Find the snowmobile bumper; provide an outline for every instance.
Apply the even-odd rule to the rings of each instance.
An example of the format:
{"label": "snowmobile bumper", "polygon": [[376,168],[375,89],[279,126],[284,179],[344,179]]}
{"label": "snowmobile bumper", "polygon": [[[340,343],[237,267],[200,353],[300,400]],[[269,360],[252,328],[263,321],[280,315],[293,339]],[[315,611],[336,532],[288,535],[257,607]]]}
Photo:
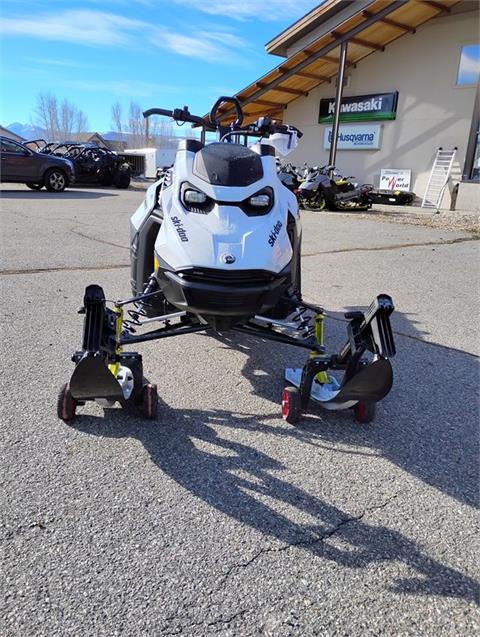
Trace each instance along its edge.
{"label": "snowmobile bumper", "polygon": [[193,268],[177,272],[165,270],[159,272],[157,276],[163,278],[161,286],[167,300],[177,308],[205,316],[231,317],[234,321],[241,317],[248,317],[265,312],[276,305],[291,282],[290,265],[277,275],[270,272],[258,270],[230,271],[217,269],[199,268]]}

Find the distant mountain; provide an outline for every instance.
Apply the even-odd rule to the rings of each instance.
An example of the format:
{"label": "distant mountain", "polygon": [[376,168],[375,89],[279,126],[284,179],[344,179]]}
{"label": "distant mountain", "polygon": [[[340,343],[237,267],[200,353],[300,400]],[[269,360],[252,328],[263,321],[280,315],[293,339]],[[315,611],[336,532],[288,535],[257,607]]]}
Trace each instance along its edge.
{"label": "distant mountain", "polygon": [[[11,131],[27,140],[42,138],[47,139],[47,134],[45,130],[39,127],[29,124],[23,124],[19,122],[14,122],[5,127]],[[125,142],[129,145],[129,143],[135,136],[127,132],[120,133],[115,131],[109,131],[105,133],[100,133],[104,139],[108,141]],[[175,147],[183,135],[174,136],[169,136],[167,139],[163,138],[164,144],[166,141],[168,145]],[[185,137],[195,137],[195,133],[190,129],[185,130]]]}
{"label": "distant mountain", "polygon": [[6,128],[27,140],[32,139],[45,137],[46,131],[36,126],[29,124],[24,124],[17,122],[7,125]]}
{"label": "distant mountain", "polygon": [[25,126],[25,125],[18,122],[15,122],[6,127],[7,128],[16,134],[20,134],[20,132]]}
{"label": "distant mountain", "polygon": [[114,141],[128,141],[132,134],[125,132],[120,133],[118,132],[113,131],[109,131],[105,133],[101,133],[102,137],[107,140]]}

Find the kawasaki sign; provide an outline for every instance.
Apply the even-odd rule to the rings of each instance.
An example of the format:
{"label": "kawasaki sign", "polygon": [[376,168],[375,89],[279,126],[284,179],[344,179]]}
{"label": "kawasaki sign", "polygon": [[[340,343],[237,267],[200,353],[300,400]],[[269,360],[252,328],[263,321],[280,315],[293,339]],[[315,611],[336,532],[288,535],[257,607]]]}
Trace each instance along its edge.
{"label": "kawasaki sign", "polygon": [[[358,121],[391,120],[396,119],[396,113],[398,97],[398,91],[389,93],[373,94],[351,97],[343,97],[340,110],[340,121],[347,122]],[[322,98],[320,102],[319,123],[332,123],[335,106],[335,98]]]}

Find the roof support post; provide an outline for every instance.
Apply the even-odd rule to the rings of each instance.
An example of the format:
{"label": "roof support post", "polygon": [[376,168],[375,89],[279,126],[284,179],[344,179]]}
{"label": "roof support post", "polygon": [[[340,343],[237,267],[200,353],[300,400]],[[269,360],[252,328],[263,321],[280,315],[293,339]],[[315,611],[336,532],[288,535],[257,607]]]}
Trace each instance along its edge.
{"label": "roof support post", "polygon": [[[317,60],[322,58],[327,59],[328,54],[332,51],[337,48],[342,41],[347,41],[378,21],[406,4],[409,0],[394,0],[379,11],[363,21],[345,33],[341,33],[338,40],[334,40],[317,51],[307,54],[306,58],[300,62],[289,68],[287,72],[279,74],[278,77],[259,88],[247,97],[239,99],[242,106],[249,102],[252,102],[277,86],[281,84],[290,77],[303,70]],[[234,109],[230,108],[221,114],[221,119],[234,115]]]}
{"label": "roof support post", "polygon": [[[347,55],[348,40],[341,43],[339,63],[337,78],[337,83],[335,101],[335,106],[333,120],[333,124],[329,156],[329,164],[335,167],[339,127],[341,103],[343,94],[344,77]],[[330,171],[330,177],[333,177],[333,167]]]}

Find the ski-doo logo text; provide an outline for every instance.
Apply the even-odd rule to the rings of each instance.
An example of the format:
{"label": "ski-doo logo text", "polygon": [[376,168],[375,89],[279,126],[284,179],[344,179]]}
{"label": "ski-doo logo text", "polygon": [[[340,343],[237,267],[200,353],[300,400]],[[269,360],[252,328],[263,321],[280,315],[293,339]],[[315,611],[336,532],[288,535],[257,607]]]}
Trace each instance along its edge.
{"label": "ski-doo logo text", "polygon": [[182,242],[188,242],[189,240],[186,233],[181,221],[178,217],[175,216],[170,218],[177,231]]}
{"label": "ski-doo logo text", "polygon": [[281,229],[284,225],[279,221],[278,221],[273,228],[273,229],[269,236],[268,242],[271,247],[273,247],[276,241]]}

